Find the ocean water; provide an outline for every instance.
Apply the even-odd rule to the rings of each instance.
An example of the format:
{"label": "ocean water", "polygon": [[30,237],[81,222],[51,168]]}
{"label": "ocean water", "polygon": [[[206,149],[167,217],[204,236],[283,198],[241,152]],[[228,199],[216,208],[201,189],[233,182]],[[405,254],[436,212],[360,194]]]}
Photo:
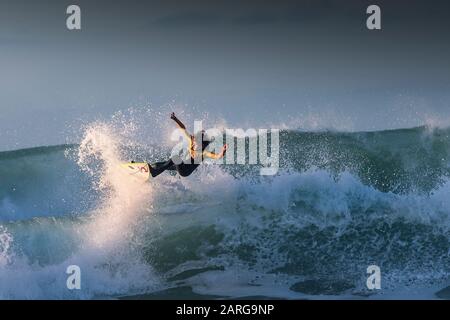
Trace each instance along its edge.
{"label": "ocean water", "polygon": [[[280,135],[281,167],[275,176],[258,176],[258,166],[220,165],[204,164],[188,179],[165,173],[145,184],[124,177],[117,169],[118,162],[132,160],[164,160],[170,149],[153,141],[143,145],[132,144],[111,124],[98,122],[85,126],[80,144],[44,147],[0,153],[0,299],[184,298],[234,298],[341,299],[437,298],[436,292],[450,285],[450,129],[424,127],[409,129],[362,133],[282,131]],[[367,266],[376,264],[382,269],[382,289],[371,291],[366,288]],[[77,264],[81,270],[81,290],[67,290],[66,267]]]}

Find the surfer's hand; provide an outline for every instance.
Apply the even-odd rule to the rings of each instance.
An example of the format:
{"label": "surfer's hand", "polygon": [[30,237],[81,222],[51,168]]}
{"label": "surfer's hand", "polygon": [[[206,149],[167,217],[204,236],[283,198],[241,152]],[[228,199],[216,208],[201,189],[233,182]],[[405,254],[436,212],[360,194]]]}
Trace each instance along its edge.
{"label": "surfer's hand", "polygon": [[176,117],[174,112],[172,112],[170,116],[171,119],[174,120],[176,119]]}
{"label": "surfer's hand", "polygon": [[226,143],[222,148],[222,156],[225,154],[228,148],[228,146]]}

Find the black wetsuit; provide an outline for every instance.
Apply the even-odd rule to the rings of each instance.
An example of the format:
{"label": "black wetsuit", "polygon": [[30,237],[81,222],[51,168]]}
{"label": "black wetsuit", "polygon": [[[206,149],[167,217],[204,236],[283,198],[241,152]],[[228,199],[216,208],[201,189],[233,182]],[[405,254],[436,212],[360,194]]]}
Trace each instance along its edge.
{"label": "black wetsuit", "polygon": [[[176,170],[180,176],[186,177],[190,175],[200,164],[198,163],[194,163],[194,160],[191,156],[190,163],[186,163],[182,162],[181,164],[175,164],[172,159],[165,161],[155,163],[150,165],[150,172],[153,178],[167,170]],[[207,147],[212,141],[202,141],[202,153]],[[202,162],[203,160],[203,154],[202,156]]]}

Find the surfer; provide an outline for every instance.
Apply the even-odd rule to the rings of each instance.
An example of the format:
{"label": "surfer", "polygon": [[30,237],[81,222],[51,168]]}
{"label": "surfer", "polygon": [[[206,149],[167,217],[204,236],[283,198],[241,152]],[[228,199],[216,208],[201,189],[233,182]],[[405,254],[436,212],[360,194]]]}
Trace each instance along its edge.
{"label": "surfer", "polygon": [[205,150],[212,141],[206,139],[204,130],[203,129],[197,137],[188,133],[185,126],[175,115],[172,111],[170,118],[176,122],[178,126],[189,141],[189,148],[188,148],[190,159],[179,164],[177,164],[171,159],[149,165],[150,173],[154,178],[166,170],[176,170],[180,176],[185,177],[189,176],[203,161],[205,157],[213,159],[221,159],[225,154],[227,149],[227,145],[226,143],[218,154]]}

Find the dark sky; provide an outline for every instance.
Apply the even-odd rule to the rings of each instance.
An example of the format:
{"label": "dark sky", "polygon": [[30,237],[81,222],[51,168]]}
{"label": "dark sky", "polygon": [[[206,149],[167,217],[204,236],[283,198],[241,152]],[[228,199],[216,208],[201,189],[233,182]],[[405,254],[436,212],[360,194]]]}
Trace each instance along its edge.
{"label": "dark sky", "polygon": [[[247,0],[171,1],[86,1],[0,0],[0,150],[61,143],[72,140],[65,127],[105,117],[131,106],[142,107],[150,104],[156,107],[167,104],[184,105],[185,112],[207,112],[219,115],[232,127],[286,126],[305,129],[372,130],[416,126],[427,122],[450,124],[450,25],[448,1],[419,1],[409,0],[381,1],[251,1]],[[82,11],[82,31],[68,31],[65,26],[66,9],[69,4],[78,4]],[[371,4],[380,5],[382,12],[382,31],[366,30],[366,7]]]}

